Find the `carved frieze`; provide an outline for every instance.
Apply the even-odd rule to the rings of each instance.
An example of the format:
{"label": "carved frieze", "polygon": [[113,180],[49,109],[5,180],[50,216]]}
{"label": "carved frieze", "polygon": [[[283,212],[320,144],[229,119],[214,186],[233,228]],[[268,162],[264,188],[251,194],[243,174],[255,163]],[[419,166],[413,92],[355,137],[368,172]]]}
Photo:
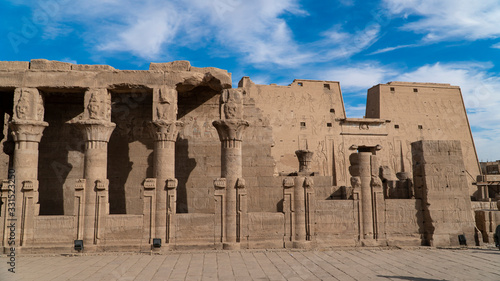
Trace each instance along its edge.
{"label": "carved frieze", "polygon": [[170,178],[166,180],[166,188],[169,189],[173,189],[177,188],[178,184],[178,180],[175,178]]}
{"label": "carved frieze", "polygon": [[146,178],[143,183],[143,186],[145,190],[152,190],[156,188],[156,178]]}
{"label": "carved frieze", "polygon": [[86,179],[77,179],[75,185],[75,190],[84,190],[86,185]]}
{"label": "carved frieze", "polygon": [[218,179],[214,180],[214,187],[217,189],[224,189],[226,186],[226,178],[216,178]]}

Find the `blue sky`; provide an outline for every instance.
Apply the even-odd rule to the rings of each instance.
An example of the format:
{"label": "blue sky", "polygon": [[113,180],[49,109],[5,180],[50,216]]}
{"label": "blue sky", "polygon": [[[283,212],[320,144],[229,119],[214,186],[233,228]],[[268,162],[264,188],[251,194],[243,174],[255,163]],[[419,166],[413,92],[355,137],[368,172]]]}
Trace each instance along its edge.
{"label": "blue sky", "polygon": [[0,60],[27,60],[39,58],[85,64],[108,64],[118,69],[148,69],[149,62],[165,62],[175,60],[188,60],[196,67],[214,66],[233,72],[233,84],[243,76],[250,76],[254,82],[263,84],[274,83],[287,85],[296,78],[340,81],[348,117],[359,117],[363,115],[367,89],[376,84],[391,81],[432,82],[450,83],[461,87],[480,160],[500,160],[500,0],[389,0],[371,1],[349,0],[316,1],[282,0],[214,0],[210,1],[198,0],[171,1],[149,0],[140,1],[124,0],[53,0],[25,1],[0,1],[0,25],[2,37],[0,48]]}

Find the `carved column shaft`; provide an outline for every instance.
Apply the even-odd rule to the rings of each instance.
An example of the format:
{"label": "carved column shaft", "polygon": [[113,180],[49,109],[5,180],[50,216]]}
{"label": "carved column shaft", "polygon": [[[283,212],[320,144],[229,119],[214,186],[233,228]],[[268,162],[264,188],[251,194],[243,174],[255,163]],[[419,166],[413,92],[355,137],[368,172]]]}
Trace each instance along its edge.
{"label": "carved column shaft", "polygon": [[183,125],[181,122],[157,120],[152,122],[153,128],[152,132],[155,140],[154,153],[154,174],[157,181],[156,196],[155,230],[154,237],[160,238],[168,244],[174,237],[173,231],[174,229],[174,215],[176,212],[176,194],[177,182],[175,178],[175,143],[177,136],[179,127]]}
{"label": "carved column shaft", "polygon": [[294,186],[294,194],[295,226],[295,230],[294,241],[301,242],[306,241],[306,217],[305,202],[304,183],[305,177],[301,176],[297,176],[294,180],[295,185]]}
{"label": "carved column shaft", "polygon": [[361,208],[363,223],[363,233],[362,237],[365,239],[372,239],[374,231],[373,226],[373,216],[372,195],[370,183],[371,183],[371,163],[370,158],[372,154],[371,152],[358,152],[359,158],[359,169],[361,181]]}
{"label": "carved column shaft", "polygon": [[226,233],[223,245],[224,249],[235,249],[239,248],[238,239],[238,228],[241,228],[241,220],[237,219],[242,217],[238,215],[238,195],[237,188],[245,186],[242,177],[242,153],[241,149],[242,143],[242,135],[245,129],[249,126],[248,122],[242,119],[243,115],[243,96],[239,89],[229,89],[223,91],[221,95],[221,119],[213,122],[214,127],[216,128],[221,142],[221,177],[226,179],[225,218],[225,227]]}
{"label": "carved column shaft", "polygon": [[221,142],[222,153],[221,160],[221,177],[226,178],[226,219],[227,223],[226,228],[226,241],[229,243],[237,243],[237,222],[236,218],[237,204],[237,195],[236,186],[238,178],[242,178],[242,166],[241,141],[226,140]]}
{"label": "carved column shaft", "polygon": [[[83,192],[83,211],[83,240],[86,247],[97,244],[100,237],[101,232],[104,227],[105,215],[109,214],[109,197],[108,190],[109,184],[107,175],[108,142],[116,124],[111,122],[111,97],[107,89],[101,88],[94,88],[87,91],[85,95],[83,119],[68,122],[76,125],[82,130],[85,142],[84,163],[84,172],[85,186]],[[83,186],[78,187],[80,190]]]}
{"label": "carved column shaft", "polygon": [[84,165],[84,177],[86,181],[84,207],[84,224],[83,239],[85,244],[97,244],[104,217],[103,216],[109,213],[108,187],[107,172],[108,142],[112,132],[116,124],[102,120],[83,120],[77,123],[80,128],[84,131],[85,142]]}
{"label": "carved column shaft", "polygon": [[15,144],[13,164],[15,178],[16,204],[16,216],[18,219],[18,225],[16,239],[16,245],[23,246],[30,243],[33,236],[34,218],[39,214],[38,199],[38,171],[39,143],[42,137],[44,129],[48,126],[48,123],[43,121],[44,109],[43,98],[36,88],[16,88],[14,95],[14,114],[13,119],[9,124]]}
{"label": "carved column shaft", "polygon": [[293,244],[295,248],[307,248],[307,241],[310,234],[310,219],[311,215],[310,204],[310,196],[312,192],[313,179],[309,177],[311,173],[310,169],[310,165],[313,154],[313,152],[308,150],[296,150],[296,154],[299,161],[299,170],[298,175],[294,179],[294,193],[295,229],[294,242]]}

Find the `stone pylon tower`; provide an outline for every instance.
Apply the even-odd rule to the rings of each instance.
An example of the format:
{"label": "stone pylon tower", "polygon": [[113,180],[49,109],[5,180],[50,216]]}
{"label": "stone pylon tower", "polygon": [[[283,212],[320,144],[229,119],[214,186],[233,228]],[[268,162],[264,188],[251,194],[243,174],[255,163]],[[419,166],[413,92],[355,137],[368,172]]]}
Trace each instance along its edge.
{"label": "stone pylon tower", "polygon": [[224,249],[237,249],[240,247],[238,234],[238,230],[241,226],[241,220],[238,215],[238,194],[237,189],[244,189],[244,181],[242,178],[242,138],[243,132],[249,125],[248,121],[243,120],[243,95],[241,91],[237,89],[227,89],[222,92],[220,103],[220,113],[221,119],[213,122],[213,124],[217,130],[221,143],[221,178],[225,179],[225,211],[222,220],[225,227],[225,232],[223,238],[223,245]]}

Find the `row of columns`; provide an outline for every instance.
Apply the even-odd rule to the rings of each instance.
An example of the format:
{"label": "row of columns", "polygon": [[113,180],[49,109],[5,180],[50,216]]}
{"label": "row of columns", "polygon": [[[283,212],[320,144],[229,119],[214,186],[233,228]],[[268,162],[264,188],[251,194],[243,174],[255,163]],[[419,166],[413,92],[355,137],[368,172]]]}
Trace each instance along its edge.
{"label": "row of columns", "polygon": [[[84,178],[77,181],[75,185],[75,197],[78,201],[75,213],[77,220],[77,239],[82,240],[87,250],[99,245],[109,208],[107,169],[107,152],[109,139],[116,125],[111,122],[111,96],[106,88],[88,90],[85,94],[84,103],[84,114],[77,119],[69,121],[83,131],[85,144],[84,161]],[[158,238],[167,243],[172,243],[174,238],[177,182],[175,178],[175,143],[181,123],[176,121],[177,109],[177,91],[168,87],[154,89],[152,132],[154,139],[154,179],[146,179],[144,186],[150,197],[155,199],[151,211],[149,244],[153,238]],[[221,241],[225,249],[239,249],[246,212],[246,197],[245,181],[242,176],[242,141],[243,131],[250,125],[243,118],[243,92],[238,89],[228,89],[221,92],[220,107],[220,119],[213,122],[221,142],[221,178],[215,181],[216,187],[222,188],[223,205]],[[10,124],[15,143],[13,167],[15,171],[16,183],[16,205],[22,213],[17,215],[22,222],[22,235],[17,235],[17,244],[22,246],[32,240],[34,217],[38,215],[38,147],[44,129],[49,124],[43,121],[44,109],[43,98],[36,88],[20,88],[15,90],[14,116]],[[310,240],[310,226],[308,212],[312,183],[312,179],[307,176],[312,153],[297,152],[301,166],[299,174],[294,180],[294,225],[296,229],[293,239],[298,245]]]}
{"label": "row of columns", "polygon": [[[98,245],[109,208],[107,169],[107,150],[110,137],[116,125],[111,122],[111,96],[106,88],[88,90],[85,94],[83,114],[77,118],[68,122],[80,128],[84,134],[85,149],[84,154],[84,178],[75,182],[75,198],[78,204],[75,210],[77,229],[76,239],[83,240],[86,250]],[[15,177],[16,210],[15,217],[20,224],[16,229],[16,245],[23,246],[30,244],[33,237],[34,217],[39,214],[38,195],[38,147],[44,130],[49,124],[43,121],[44,111],[43,97],[36,88],[16,88],[14,95],[14,114],[9,124],[15,144],[13,163],[13,173]],[[163,87],[154,90],[152,133],[155,142],[154,153],[154,169],[156,193],[155,195],[154,226],[151,236],[169,243],[174,236],[173,228],[175,209],[177,180],[175,178],[175,142],[179,128],[183,124],[176,121],[177,109],[177,92],[173,88]]]}

